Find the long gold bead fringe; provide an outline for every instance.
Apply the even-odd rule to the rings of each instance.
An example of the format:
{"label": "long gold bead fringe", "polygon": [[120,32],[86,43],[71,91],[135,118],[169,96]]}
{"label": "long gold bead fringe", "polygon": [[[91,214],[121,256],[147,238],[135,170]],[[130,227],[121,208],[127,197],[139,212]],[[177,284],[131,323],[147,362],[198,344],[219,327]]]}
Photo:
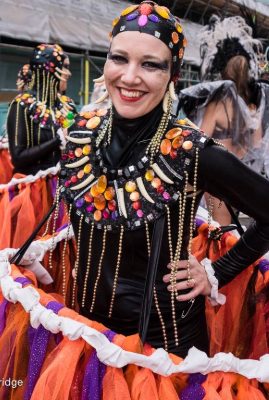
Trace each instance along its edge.
{"label": "long gold bead fringe", "polygon": [[65,260],[66,256],[67,244],[69,239],[69,235],[71,227],[72,226],[70,220],[72,209],[72,203],[69,207],[68,216],[68,222],[67,233],[66,237],[64,241],[63,251],[61,255],[62,263],[61,261],[62,267],[62,293],[64,300],[65,303],[66,301],[66,267]]}
{"label": "long gold bead fringe", "polygon": [[82,225],[84,216],[82,214],[79,221],[78,235],[77,242],[77,247],[76,260],[74,268],[74,278],[72,294],[72,306],[74,309],[75,303],[75,298],[77,282],[77,276],[79,264],[81,239]]}
{"label": "long gold bead fringe", "polygon": [[106,248],[106,237],[107,231],[106,227],[104,227],[103,236],[102,246],[102,250],[99,261],[98,267],[97,276],[94,287],[93,291],[93,295],[92,302],[90,309],[90,312],[93,312],[94,307],[96,299],[98,283],[101,275],[102,267],[103,260]]}
{"label": "long gold bead fringe", "polygon": [[[162,331],[164,347],[165,350],[168,351],[168,342],[167,337],[165,324],[161,311],[159,304],[157,292],[155,285],[154,284],[154,288],[153,295],[154,301],[157,312],[160,322]],[[151,247],[150,240],[149,229],[147,221],[145,221],[146,238],[147,244],[148,253],[148,257],[150,257]]]}
{"label": "long gold bead fringe", "polygon": [[89,240],[88,255],[87,260],[86,271],[84,281],[83,290],[82,303],[82,307],[85,307],[85,303],[86,297],[88,280],[90,271],[90,267],[92,252],[92,245],[94,230],[94,222],[92,222],[91,227],[90,235]]}
{"label": "long gold bead fringe", "polygon": [[121,225],[120,235],[119,240],[118,250],[118,254],[115,272],[113,283],[112,294],[109,311],[109,315],[108,313],[109,318],[111,318],[113,309],[116,291],[117,284],[119,272],[120,265],[121,261],[122,251],[122,247],[124,231],[124,227]]}
{"label": "long gold bead fringe", "polygon": [[53,267],[52,263],[52,259],[54,248],[55,238],[56,228],[56,224],[58,219],[60,202],[60,191],[61,187],[59,187],[59,180],[57,183],[56,193],[55,197],[56,207],[53,214],[53,219],[52,238],[51,247],[49,253],[49,268],[52,269]]}

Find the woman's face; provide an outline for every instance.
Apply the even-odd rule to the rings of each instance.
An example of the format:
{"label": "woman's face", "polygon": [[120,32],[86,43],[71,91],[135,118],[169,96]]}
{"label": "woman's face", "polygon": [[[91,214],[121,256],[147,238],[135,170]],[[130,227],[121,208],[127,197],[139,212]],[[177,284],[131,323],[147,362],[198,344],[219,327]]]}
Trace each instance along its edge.
{"label": "woman's face", "polygon": [[160,103],[166,91],[171,75],[171,53],[168,47],[160,40],[148,34],[130,31],[118,34],[112,41],[110,51],[104,69],[105,83],[110,97],[114,106],[119,114],[123,117],[130,119],[136,118],[144,115],[148,113]]}
{"label": "woman's face", "polygon": [[61,76],[66,80],[61,80],[59,84],[59,89],[60,93],[64,93],[67,89],[67,85],[68,79],[69,79],[71,75],[70,70],[70,61],[68,57],[66,57],[63,63],[62,71]]}

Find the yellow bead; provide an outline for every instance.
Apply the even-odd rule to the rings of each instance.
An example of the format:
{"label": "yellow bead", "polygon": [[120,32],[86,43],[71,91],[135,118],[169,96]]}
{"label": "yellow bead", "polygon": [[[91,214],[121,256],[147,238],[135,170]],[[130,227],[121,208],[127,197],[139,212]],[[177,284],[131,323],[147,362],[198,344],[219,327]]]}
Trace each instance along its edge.
{"label": "yellow bead", "polygon": [[113,199],[115,195],[115,191],[113,187],[108,187],[105,192],[104,195],[106,200],[110,200],[109,201]]}
{"label": "yellow bead", "polygon": [[155,174],[153,170],[147,170],[145,174],[145,179],[148,181],[152,181],[153,177],[154,179]]}
{"label": "yellow bead", "polygon": [[169,130],[165,135],[166,138],[169,139],[173,139],[178,136],[181,135],[182,131],[182,129],[180,128],[173,128]]}
{"label": "yellow bead", "polygon": [[86,126],[89,129],[93,129],[97,127],[100,123],[101,121],[100,117],[95,116],[95,117],[90,118],[87,123]]}
{"label": "yellow bead", "polygon": [[98,196],[99,195],[99,191],[97,190],[97,186],[96,184],[92,186],[90,190],[90,194],[94,197]]}
{"label": "yellow bead", "polygon": [[182,26],[178,23],[176,23],[176,28],[179,33],[182,33],[183,29]]}
{"label": "yellow bead", "polygon": [[101,175],[103,176],[100,176],[98,180],[96,185],[98,193],[104,193],[105,189],[106,191],[107,183],[107,179],[105,175]]}
{"label": "yellow bead", "polygon": [[106,201],[103,195],[101,194],[97,195],[99,196],[94,197],[94,206],[95,206],[97,210],[104,210],[106,206]]}
{"label": "yellow bead", "polygon": [[125,190],[130,193],[131,193],[136,190],[136,183],[132,181],[128,181],[125,186]]}
{"label": "yellow bead", "polygon": [[120,18],[118,17],[116,17],[112,22],[112,26],[115,27],[118,23]]}
{"label": "yellow bead", "polygon": [[83,169],[85,174],[89,174],[91,172],[92,168],[91,164],[86,164],[84,168],[85,169]]}
{"label": "yellow bead", "polygon": [[85,145],[82,150],[82,153],[85,155],[89,155],[91,151],[91,146],[89,145]]}
{"label": "yellow bead", "polygon": [[155,7],[154,7],[156,12],[163,18],[165,19],[169,19],[169,14],[166,8],[161,6],[155,5]]}
{"label": "yellow bead", "polygon": [[130,13],[139,7],[136,5],[133,6],[130,6],[125,9],[121,12],[121,15],[124,16]]}

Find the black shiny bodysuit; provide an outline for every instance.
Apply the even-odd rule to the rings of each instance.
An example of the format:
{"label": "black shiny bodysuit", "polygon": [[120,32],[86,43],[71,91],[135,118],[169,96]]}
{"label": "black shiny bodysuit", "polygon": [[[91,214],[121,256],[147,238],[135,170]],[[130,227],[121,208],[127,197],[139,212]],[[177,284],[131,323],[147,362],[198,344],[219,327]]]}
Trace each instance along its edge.
{"label": "black shiny bodysuit", "polygon": [[[122,256],[112,317],[108,316],[118,251],[119,233],[108,232],[97,294],[94,309],[90,312],[94,286],[98,272],[98,265],[102,249],[102,231],[95,229],[93,237],[91,267],[86,296],[85,307],[81,303],[86,269],[90,228],[84,221],[82,225],[78,277],[78,299],[81,314],[102,323],[114,331],[127,335],[137,334],[148,260],[145,229],[124,232]],[[267,180],[253,172],[230,153],[211,142],[205,148],[200,150],[198,170],[198,187],[200,194],[196,199],[196,209],[204,190],[248,214],[256,220],[239,241],[228,253],[213,264],[220,287],[230,281],[245,268],[269,249],[269,184]],[[179,340],[179,346],[175,346],[171,313],[171,297],[162,278],[168,273],[169,253],[167,229],[165,225],[157,272],[156,283],[159,305],[165,322],[169,351],[184,357],[192,345],[208,353],[208,340],[205,315],[204,296],[198,296],[190,309],[190,302],[177,302],[176,306]],[[139,158],[159,123],[153,123],[154,111],[149,118],[125,122],[116,117],[113,124],[112,142],[107,149],[103,150],[105,162],[113,174],[113,168],[122,166],[121,162],[124,158],[124,165],[129,165]],[[163,347],[163,335],[157,311],[153,301],[147,337],[147,342],[156,347]],[[178,226],[178,212],[177,203],[170,207],[173,244],[175,245]],[[183,244],[182,259],[187,259],[189,220],[187,217]],[[72,214],[72,222],[76,237],[79,229],[79,218],[74,210]],[[141,123],[145,124],[141,136],[132,136],[132,130]],[[131,134],[124,142],[124,135],[127,131]],[[187,208],[190,208],[190,199],[187,199]],[[152,224],[148,225],[152,234]],[[189,178],[191,185],[193,177]],[[186,215],[191,215],[187,210]]]}

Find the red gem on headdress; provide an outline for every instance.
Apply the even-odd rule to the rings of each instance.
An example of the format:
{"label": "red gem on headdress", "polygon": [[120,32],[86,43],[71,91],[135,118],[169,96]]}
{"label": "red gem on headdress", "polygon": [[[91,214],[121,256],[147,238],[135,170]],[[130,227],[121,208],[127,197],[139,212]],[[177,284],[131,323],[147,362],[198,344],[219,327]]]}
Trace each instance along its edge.
{"label": "red gem on headdress", "polygon": [[141,4],[139,8],[141,15],[146,15],[146,16],[150,14],[151,14],[153,7],[149,4]]}

